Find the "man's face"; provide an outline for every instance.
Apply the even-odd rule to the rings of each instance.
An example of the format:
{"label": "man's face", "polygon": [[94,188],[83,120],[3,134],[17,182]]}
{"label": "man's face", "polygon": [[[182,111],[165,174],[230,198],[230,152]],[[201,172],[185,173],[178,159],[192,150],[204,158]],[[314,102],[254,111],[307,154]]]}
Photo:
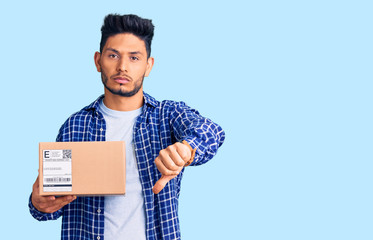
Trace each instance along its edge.
{"label": "man's face", "polygon": [[152,58],[148,59],[144,41],[132,34],[126,33],[121,34],[117,34],[108,38],[106,43],[101,53],[96,52],[95,57],[95,64],[98,72],[101,72],[102,81],[106,89],[112,94],[126,97],[130,97],[136,94],[141,90],[142,92],[142,86],[144,77],[148,76],[153,65],[154,59]]}

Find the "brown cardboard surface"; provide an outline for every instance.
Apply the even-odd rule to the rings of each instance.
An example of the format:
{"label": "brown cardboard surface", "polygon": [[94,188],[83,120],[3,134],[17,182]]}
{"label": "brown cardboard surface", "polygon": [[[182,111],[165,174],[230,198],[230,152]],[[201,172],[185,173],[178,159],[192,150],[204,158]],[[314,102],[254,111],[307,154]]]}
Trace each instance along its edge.
{"label": "brown cardboard surface", "polygon": [[[107,141],[103,142],[39,142],[39,175],[40,195],[44,196],[51,195],[116,195],[125,193],[125,145],[124,141]],[[71,149],[71,159],[72,191],[56,192],[48,192],[44,191],[43,182],[43,150],[62,150],[64,149]]]}

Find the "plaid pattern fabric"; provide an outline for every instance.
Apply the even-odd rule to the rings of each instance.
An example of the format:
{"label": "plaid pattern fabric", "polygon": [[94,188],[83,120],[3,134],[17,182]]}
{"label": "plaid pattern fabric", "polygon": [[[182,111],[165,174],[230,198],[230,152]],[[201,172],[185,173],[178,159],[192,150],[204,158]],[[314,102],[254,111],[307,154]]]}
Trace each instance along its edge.
{"label": "plaid pattern fabric", "polygon": [[[178,200],[183,172],[169,182],[163,190],[157,195],[153,194],[152,187],[161,175],[154,163],[154,159],[158,156],[159,151],[178,141],[186,140],[196,151],[195,159],[191,165],[200,165],[211,159],[224,141],[225,135],[221,127],[210,120],[201,116],[196,110],[192,109],[182,102],[166,101],[159,102],[144,92],[144,103],[143,112],[138,118],[134,128],[134,145],[142,188],[145,202],[146,220],[146,235],[148,240],[163,239],[180,239],[180,232],[178,214]],[[30,197],[29,205],[31,216],[40,221],[53,220],[63,216],[61,239],[91,239],[103,240],[104,236],[104,197],[100,196],[93,197],[79,197],[73,202],[54,213],[50,214],[40,212],[32,205]],[[105,141],[106,124],[102,114],[98,110],[99,101],[105,96],[102,95],[94,102],[71,116],[62,126],[57,137],[56,141]]]}

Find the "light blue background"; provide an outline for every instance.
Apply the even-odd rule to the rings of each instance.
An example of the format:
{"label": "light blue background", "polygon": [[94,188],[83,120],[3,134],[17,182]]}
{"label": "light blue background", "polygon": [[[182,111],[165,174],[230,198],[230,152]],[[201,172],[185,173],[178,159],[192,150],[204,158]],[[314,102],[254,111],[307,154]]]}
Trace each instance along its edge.
{"label": "light blue background", "polygon": [[373,239],[372,178],[372,41],[372,4],[368,1],[194,1],[35,1],[14,1],[0,4],[1,120],[1,193],[2,239],[60,239],[60,220],[53,222],[38,222],[29,215],[27,203],[38,168],[38,141],[55,141],[58,129],[68,116],[94,100],[104,91],[93,63],[93,52],[98,50],[103,17],[109,13],[133,13],[152,19],[156,27],[152,50],[156,65],[145,83],[145,90],[158,99],[172,99],[184,101],[221,125],[226,130],[226,141],[214,159],[204,166],[188,168],[183,183],[179,210],[183,239],[251,239],[255,240],[344,239]]}

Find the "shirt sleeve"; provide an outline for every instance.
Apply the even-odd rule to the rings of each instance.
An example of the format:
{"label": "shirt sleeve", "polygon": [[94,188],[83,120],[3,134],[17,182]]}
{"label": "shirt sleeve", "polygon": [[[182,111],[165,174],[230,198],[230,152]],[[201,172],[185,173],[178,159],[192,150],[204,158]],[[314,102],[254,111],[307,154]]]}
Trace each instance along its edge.
{"label": "shirt sleeve", "polygon": [[[29,205],[28,203],[30,213],[36,220],[41,221],[45,221],[58,219],[62,214],[62,209],[59,210],[53,213],[47,213],[41,212],[35,208],[33,204],[32,205],[31,196],[32,195],[31,193],[29,200]],[[56,138],[56,142],[58,142],[62,141],[62,126]]]}
{"label": "shirt sleeve", "polygon": [[30,194],[29,203],[29,209],[30,213],[36,220],[40,221],[55,220],[59,218],[62,214],[62,209],[59,210],[53,213],[45,213],[41,212],[34,207],[31,200],[31,196]]}
{"label": "shirt sleeve", "polygon": [[211,120],[200,115],[198,111],[189,107],[183,102],[175,103],[174,111],[171,112],[171,124],[174,132],[175,138],[179,141],[186,140],[194,150],[196,148],[196,152],[194,160],[190,165],[200,165],[205,163],[215,156],[219,147],[223,144],[225,137],[225,133],[221,127],[217,124],[211,121]]}

